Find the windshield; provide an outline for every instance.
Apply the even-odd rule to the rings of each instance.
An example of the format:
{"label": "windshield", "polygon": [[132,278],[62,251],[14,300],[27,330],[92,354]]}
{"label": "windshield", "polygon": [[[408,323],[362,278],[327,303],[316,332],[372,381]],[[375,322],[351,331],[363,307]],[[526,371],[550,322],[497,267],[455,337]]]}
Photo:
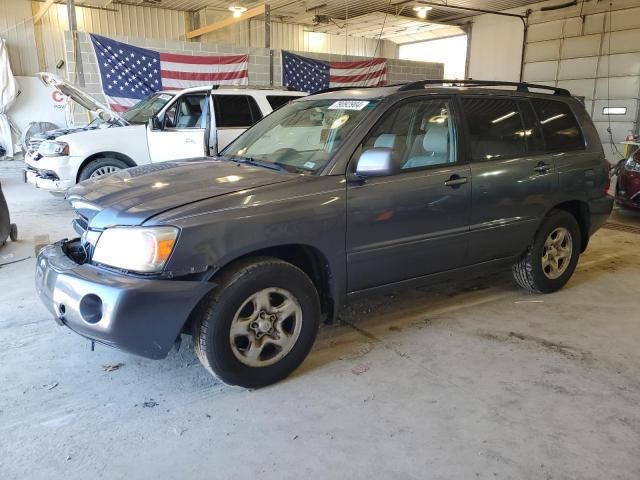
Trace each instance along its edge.
{"label": "windshield", "polygon": [[376,105],[378,101],[364,100],[333,100],[309,100],[293,102],[275,111],[246,132],[223,151],[223,155],[251,161],[273,164],[292,171],[316,172],[325,166],[348,135]]}
{"label": "windshield", "polygon": [[131,124],[144,124],[148,122],[149,118],[157,113],[166,105],[168,101],[172,99],[174,95],[167,93],[156,93],[142,100],[134,105],[128,110],[120,115],[121,117]]}

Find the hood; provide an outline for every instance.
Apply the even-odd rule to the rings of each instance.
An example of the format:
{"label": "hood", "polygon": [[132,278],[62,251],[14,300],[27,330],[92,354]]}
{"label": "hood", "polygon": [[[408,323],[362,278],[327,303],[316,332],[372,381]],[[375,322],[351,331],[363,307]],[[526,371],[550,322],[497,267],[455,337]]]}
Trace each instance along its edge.
{"label": "hood", "polygon": [[241,191],[296,179],[300,175],[227,161],[204,158],[194,160],[165,162],[127,169],[98,179],[85,181],[72,188],[66,196],[78,214],[87,220],[91,228],[100,229],[117,225],[139,225],[154,216],[169,210],[191,203]]}
{"label": "hood", "polygon": [[89,125],[85,126],[69,128],[63,128],[51,130],[33,135],[30,139],[42,141],[47,140],[53,140],[64,135],[68,135],[81,132],[99,129],[101,127],[98,125],[94,125],[90,126]]}
{"label": "hood", "polygon": [[41,81],[46,85],[64,95],[70,98],[84,108],[91,112],[93,116],[107,122],[118,123],[125,125],[129,123],[125,120],[107,106],[101,103],[97,100],[83,91],[50,73],[42,72],[37,74]]}

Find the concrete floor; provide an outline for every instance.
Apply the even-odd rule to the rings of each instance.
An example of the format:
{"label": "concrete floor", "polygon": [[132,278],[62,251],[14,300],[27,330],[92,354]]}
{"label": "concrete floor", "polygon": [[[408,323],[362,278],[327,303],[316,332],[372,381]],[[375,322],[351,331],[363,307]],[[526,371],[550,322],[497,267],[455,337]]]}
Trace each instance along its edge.
{"label": "concrete floor", "polygon": [[[16,164],[2,163],[0,177],[22,239],[0,250],[0,263],[31,257],[0,269],[0,479],[56,479],[259,478],[540,479],[640,479],[640,235],[604,229],[597,234],[571,282],[560,292],[546,297],[523,294],[505,274],[459,284],[412,290],[380,298],[365,299],[344,313],[345,324],[323,328],[313,353],[289,380],[257,392],[220,386],[197,362],[189,341],[163,361],[148,361],[100,346],[92,353],[88,342],[55,324],[36,297],[33,286],[34,236],[49,235],[52,240],[71,234],[71,213],[64,202],[20,183]],[[638,217],[614,215],[613,221],[640,225]],[[111,373],[104,366],[125,364]]]}

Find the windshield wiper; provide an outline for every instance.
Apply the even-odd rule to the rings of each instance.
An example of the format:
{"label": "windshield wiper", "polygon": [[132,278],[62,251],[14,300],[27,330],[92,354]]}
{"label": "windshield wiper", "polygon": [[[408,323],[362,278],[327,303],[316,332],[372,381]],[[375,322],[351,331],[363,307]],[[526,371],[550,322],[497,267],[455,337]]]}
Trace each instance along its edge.
{"label": "windshield wiper", "polygon": [[234,156],[230,159],[235,162],[257,166],[273,170],[282,171],[287,171],[285,168],[278,164],[267,162],[261,161],[251,157],[240,157]]}

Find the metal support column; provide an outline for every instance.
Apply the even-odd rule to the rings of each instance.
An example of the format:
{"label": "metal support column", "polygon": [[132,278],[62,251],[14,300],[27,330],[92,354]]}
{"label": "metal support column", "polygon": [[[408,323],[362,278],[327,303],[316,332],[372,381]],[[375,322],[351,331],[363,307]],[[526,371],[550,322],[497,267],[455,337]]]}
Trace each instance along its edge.
{"label": "metal support column", "polygon": [[80,46],[78,38],[77,23],[75,4],[75,0],[67,0],[68,24],[72,39],[74,56],[75,70],[75,75],[72,81],[81,87],[85,87],[85,81],[82,57],[82,53],[80,50]]}
{"label": "metal support column", "polygon": [[273,51],[271,48],[271,16],[270,12],[271,10],[269,1],[265,2],[264,23],[264,28],[265,36],[264,40],[265,48],[269,50],[269,86],[273,88],[274,82],[274,70],[273,59],[274,61]]}

